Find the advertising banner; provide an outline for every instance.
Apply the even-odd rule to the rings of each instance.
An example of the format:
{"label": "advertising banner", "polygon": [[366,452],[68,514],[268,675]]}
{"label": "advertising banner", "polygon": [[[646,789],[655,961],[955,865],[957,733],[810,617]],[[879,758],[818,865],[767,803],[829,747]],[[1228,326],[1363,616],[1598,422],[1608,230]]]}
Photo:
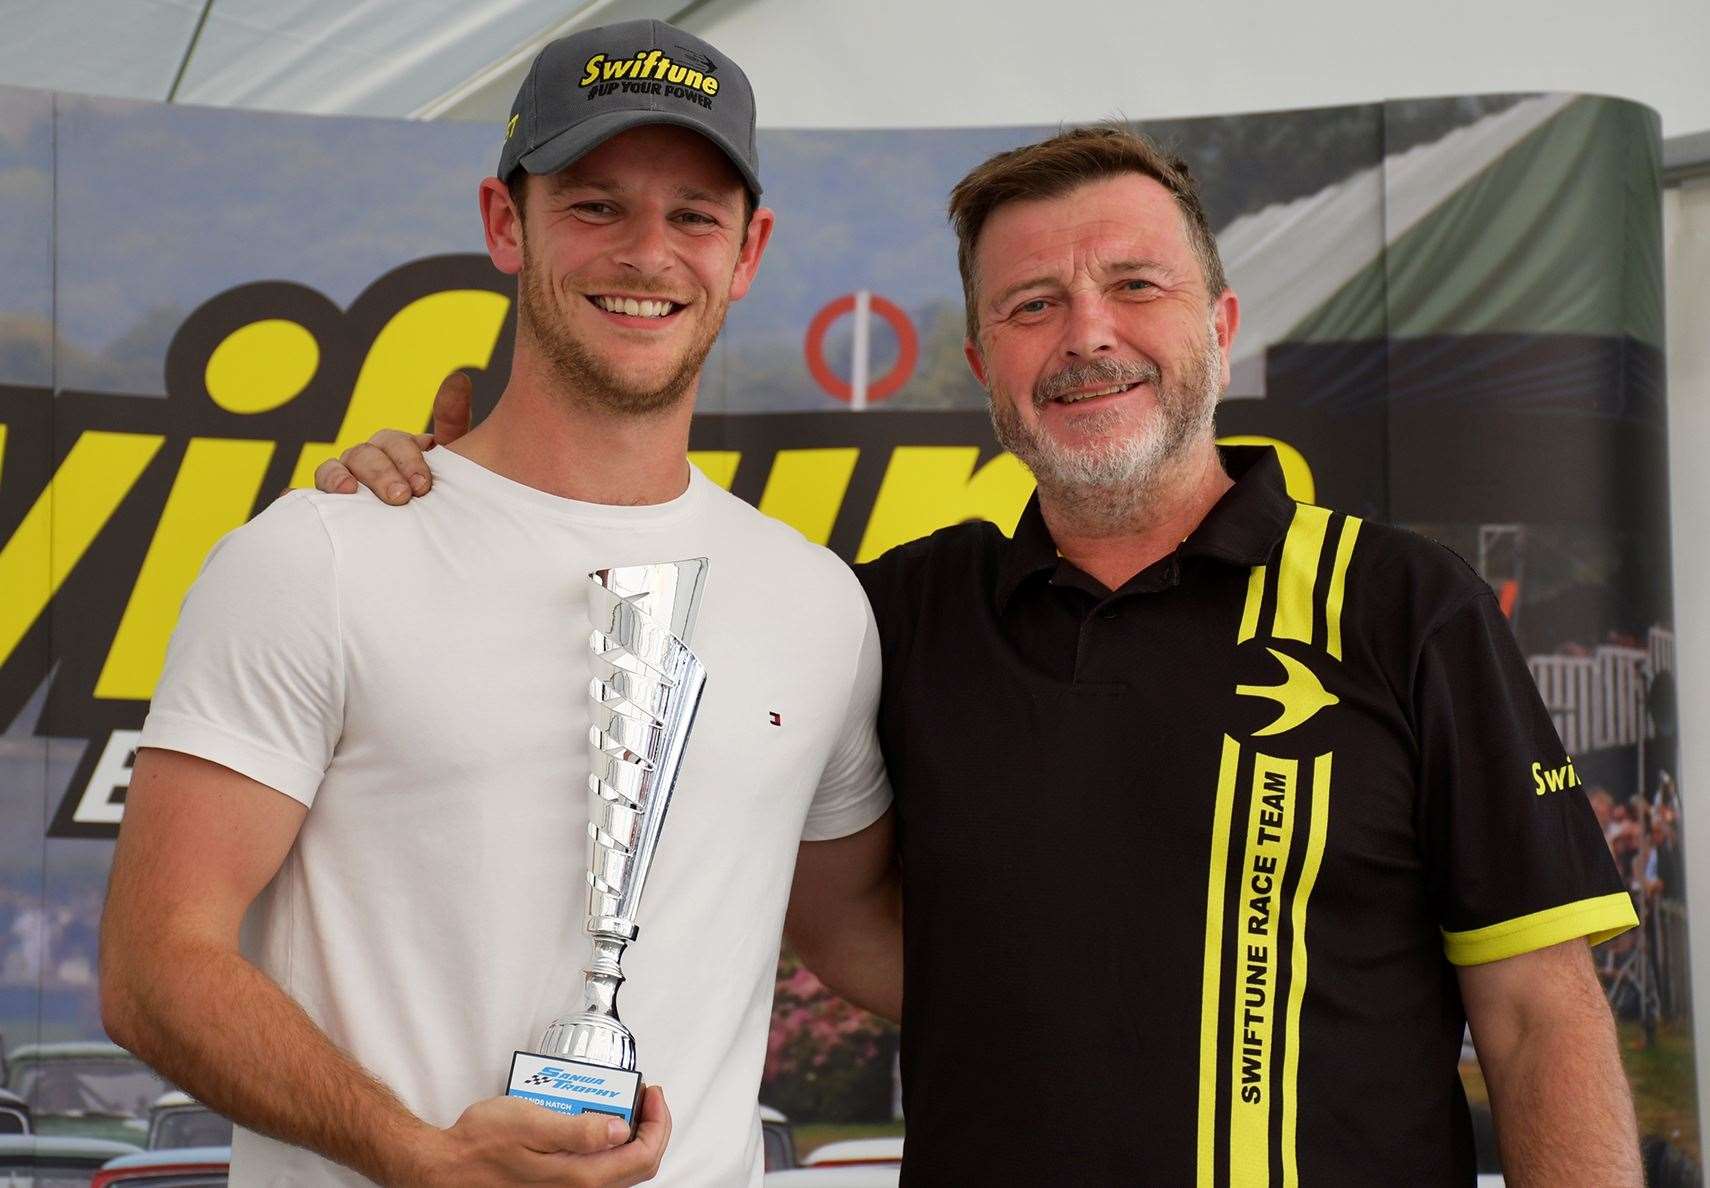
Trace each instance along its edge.
{"label": "advertising banner", "polygon": [[[486,260],[474,192],[497,158],[499,130],[482,126],[268,115],[0,90],[0,1027],[18,1084],[32,1046],[102,1039],[96,988],[96,925],[135,746],[182,598],[212,544],[288,486],[309,484],[316,463],[384,426],[423,429],[437,383],[454,368],[472,375],[481,411],[503,390],[514,331],[513,285]],[[1219,435],[1276,447],[1294,496],[1414,528],[1458,550],[1498,593],[1573,763],[1533,773],[1540,790],[1584,784],[1638,905],[1644,927],[1596,952],[1635,1090],[1654,1182],[1685,1182],[1698,1153],[1681,850],[1664,408],[1657,117],[1622,100],[1550,94],[1464,97],[1143,124],[1188,159],[1200,181],[1242,314]],[[733,310],[705,371],[693,434],[694,460],[713,480],[850,560],[864,560],[943,525],[981,516],[1010,529],[1032,490],[1029,473],[997,446],[962,352],[964,313],[944,199],[957,178],[990,154],[1050,133],[1027,128],[761,133],[762,170],[779,225],[754,291]],[[896,1133],[893,1031],[834,1000],[785,952],[762,1099],[795,1121],[800,1147],[838,1135]],[[1489,1148],[1488,1112],[1471,1048],[1463,1071]],[[141,1088],[108,1112],[147,1110]]]}

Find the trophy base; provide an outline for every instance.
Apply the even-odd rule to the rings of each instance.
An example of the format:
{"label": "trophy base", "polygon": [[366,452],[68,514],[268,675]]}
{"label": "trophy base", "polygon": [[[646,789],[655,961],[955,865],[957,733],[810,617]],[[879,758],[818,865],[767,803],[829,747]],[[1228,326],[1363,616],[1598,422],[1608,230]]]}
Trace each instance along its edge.
{"label": "trophy base", "polygon": [[556,1057],[519,1051],[514,1053],[505,1095],[520,1097],[560,1113],[571,1114],[597,1113],[619,1118],[627,1124],[633,1139],[639,1122],[639,1109],[643,1086],[640,1073]]}

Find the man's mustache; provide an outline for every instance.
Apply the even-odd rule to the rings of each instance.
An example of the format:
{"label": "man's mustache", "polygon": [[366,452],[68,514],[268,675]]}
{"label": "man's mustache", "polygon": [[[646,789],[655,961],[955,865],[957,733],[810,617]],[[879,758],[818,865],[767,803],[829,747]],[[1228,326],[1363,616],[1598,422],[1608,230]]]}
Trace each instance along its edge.
{"label": "man's mustache", "polygon": [[[681,295],[681,286],[672,284],[665,279],[648,276],[633,276],[606,281],[577,276],[566,276],[553,281],[548,277],[549,283],[555,283],[559,291],[568,296],[587,294],[619,294],[631,297],[668,300],[675,304],[686,305],[692,302]],[[540,269],[540,276],[547,277],[546,270]]]}
{"label": "man's mustache", "polygon": [[1068,393],[1082,389],[1144,383],[1157,384],[1161,377],[1160,368],[1148,361],[1120,359],[1105,357],[1086,363],[1073,365],[1041,381],[1035,388],[1033,400],[1036,409]]}

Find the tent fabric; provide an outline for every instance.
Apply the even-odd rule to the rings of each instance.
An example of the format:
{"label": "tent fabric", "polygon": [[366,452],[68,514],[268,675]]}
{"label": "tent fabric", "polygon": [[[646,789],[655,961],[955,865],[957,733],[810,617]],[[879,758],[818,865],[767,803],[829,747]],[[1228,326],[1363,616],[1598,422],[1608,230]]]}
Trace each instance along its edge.
{"label": "tent fabric", "polygon": [[133,98],[165,98],[198,21],[202,0],[87,0],[83,3],[45,3],[40,0],[0,0],[0,83],[22,87]]}
{"label": "tent fabric", "polygon": [[[1588,120],[1655,121],[1636,105],[1574,104],[1571,95],[1537,96],[1363,170],[1313,195],[1238,219],[1218,236],[1246,314],[1233,363],[1233,397],[1262,395],[1265,353],[1276,343],[1490,330],[1629,334],[1653,345],[1661,341],[1661,311],[1653,297],[1658,260],[1611,257],[1625,240],[1608,232],[1616,224],[1641,233],[1633,242],[1654,242],[1655,206],[1625,201],[1615,180],[1633,176],[1626,154],[1656,154],[1656,129],[1627,128],[1634,135],[1593,135]],[[536,46],[563,30],[586,24],[644,16],[675,17],[698,6],[686,0],[292,0],[79,0],[74,4],[0,0],[0,78],[13,84],[65,91],[231,107],[388,116],[460,115],[501,91],[507,100]],[[1503,270],[1504,244],[1548,224],[1556,250],[1529,254],[1523,274]],[[1617,288],[1583,283],[1588,269],[1621,269],[1628,282]]]}
{"label": "tent fabric", "polygon": [[1385,332],[1383,252],[1516,145],[1571,105],[1573,96],[1547,95],[1533,98],[1365,169],[1310,195],[1239,218],[1218,233],[1218,242],[1231,282],[1242,298],[1243,322],[1232,363],[1239,371],[1244,363],[1262,365],[1262,353],[1279,341],[1354,340],[1381,337]]}
{"label": "tent fabric", "polygon": [[479,5],[460,0],[295,0],[289,5],[270,0],[215,0],[178,94],[179,101],[224,106],[281,108],[294,111],[370,115],[406,115],[479,66],[501,57],[588,5],[564,0],[487,0]]}
{"label": "tent fabric", "polygon": [[521,56],[525,61],[548,39],[579,25],[646,17],[669,18],[688,6],[687,0],[453,0],[136,0],[79,0],[75,3],[0,0],[0,79],[10,85],[96,95],[270,110],[403,117],[428,113],[439,99]]}
{"label": "tent fabric", "polygon": [[1381,337],[1420,338],[1450,333],[1623,336],[1659,348],[1662,343],[1660,208],[1655,198],[1662,163],[1656,114],[1636,104],[1601,99],[1549,96],[1559,109],[1446,193],[1431,150],[1450,147],[1460,132],[1387,163],[1384,183],[1389,251],[1370,260],[1328,300],[1306,314],[1283,338],[1293,341],[1331,341]]}

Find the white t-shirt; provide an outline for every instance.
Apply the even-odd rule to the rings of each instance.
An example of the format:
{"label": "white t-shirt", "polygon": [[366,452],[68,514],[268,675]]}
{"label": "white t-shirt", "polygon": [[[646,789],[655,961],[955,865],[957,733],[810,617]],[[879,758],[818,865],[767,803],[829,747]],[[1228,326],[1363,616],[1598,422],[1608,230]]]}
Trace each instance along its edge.
{"label": "white t-shirt", "polygon": [[[640,936],[626,954],[619,1014],[636,1035],[642,1076],[666,1088],[675,1128],[657,1183],[688,1185],[758,1184],[762,1160],[757,1104],[782,923],[798,842],[846,836],[877,820],[891,800],[874,731],[880,662],[872,611],[844,563],[693,472],[685,494],[663,505],[621,507],[573,502],[522,486],[443,448],[427,455],[436,480],[431,494],[395,509],[370,496],[294,492],[220,542],[187,598],[141,742],[219,762],[311,807],[292,850],[245,920],[244,950],[321,1028],[431,1124],[448,1127],[471,1102],[503,1092],[513,1050],[535,1050],[550,1020],[580,1005],[586,914],[589,633],[585,574],[594,569],[706,556],[711,560],[691,645],[709,676],[639,914]],[[233,1184],[362,1184],[362,1178],[300,1149],[240,1130],[234,1141]]]}

